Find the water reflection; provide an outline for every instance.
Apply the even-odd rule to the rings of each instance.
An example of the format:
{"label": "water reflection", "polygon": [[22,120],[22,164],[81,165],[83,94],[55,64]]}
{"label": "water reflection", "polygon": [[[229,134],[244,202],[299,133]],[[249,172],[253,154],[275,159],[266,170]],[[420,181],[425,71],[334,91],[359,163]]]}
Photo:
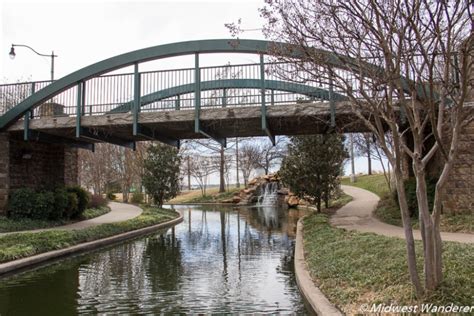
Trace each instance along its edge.
{"label": "water reflection", "polygon": [[[304,313],[304,307],[296,286],[293,274],[293,252],[296,223],[303,211],[281,210],[270,207],[251,208],[181,207],[176,208],[184,214],[184,222],[173,229],[92,254],[50,266],[37,271],[2,280],[0,287],[0,314],[41,314],[42,309],[45,314],[146,313],[150,314],[165,313],[268,312],[287,312]],[[45,297],[43,293],[53,294]]]}

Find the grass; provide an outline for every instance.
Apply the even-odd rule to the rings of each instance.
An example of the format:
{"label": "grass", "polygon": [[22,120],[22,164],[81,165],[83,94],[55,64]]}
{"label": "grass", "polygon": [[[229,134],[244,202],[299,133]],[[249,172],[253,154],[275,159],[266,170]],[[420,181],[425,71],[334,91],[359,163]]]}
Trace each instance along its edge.
{"label": "grass", "polygon": [[341,178],[341,184],[353,186],[368,190],[376,194],[380,197],[385,195],[390,194],[386,181],[383,174],[374,174],[376,175],[371,175],[357,176],[357,181],[352,183],[348,177]]}
{"label": "grass", "polygon": [[[445,242],[443,255],[444,263],[444,280],[438,291],[420,302],[415,299],[408,273],[405,244],[405,240],[366,233],[362,233],[335,228],[329,225],[327,215],[321,214],[314,214],[304,219],[304,244],[306,261],[315,282],[330,300],[347,314],[359,313],[358,309],[361,304],[386,303],[384,304],[409,305],[423,302],[444,305],[451,303],[458,305],[472,305],[474,294],[472,283],[474,279],[474,245]],[[421,257],[422,249],[421,242],[416,242],[416,248],[418,256],[419,272],[423,270]]]}
{"label": "grass", "polygon": [[223,193],[219,193],[219,188],[215,187],[206,189],[206,195],[202,196],[201,190],[197,190],[185,191],[175,198],[167,202],[171,204],[190,203],[220,203],[225,200],[231,199],[234,193],[238,192],[241,188],[230,187],[227,191]]}
{"label": "grass", "polygon": [[[378,195],[381,199],[374,213],[374,215],[382,221],[391,225],[402,226],[401,214],[397,204],[389,190],[384,177],[381,173],[376,175],[370,175],[358,176],[356,182],[351,183],[349,178],[343,178],[341,181],[342,184],[354,186],[368,190]],[[441,214],[440,228],[442,232],[450,232],[474,233],[474,214]],[[418,229],[419,227],[418,218],[412,218],[413,228]]]}
{"label": "grass", "polygon": [[95,209],[86,209],[83,215],[78,219],[73,221],[69,220],[56,220],[52,221],[46,220],[20,219],[11,219],[4,216],[0,216],[0,233],[30,230],[47,228],[59,226],[69,224],[76,222],[80,220],[86,220],[94,218],[105,214],[111,211],[109,207],[102,207]]}
{"label": "grass", "polygon": [[0,262],[5,262],[22,258],[53,250],[64,248],[81,243],[99,239],[115,235],[121,233],[157,224],[176,218],[179,215],[174,211],[155,208],[145,207],[143,213],[138,217],[122,222],[101,225],[84,229],[71,231],[59,230],[47,231],[35,233],[26,233],[11,234],[4,236],[0,236]]}

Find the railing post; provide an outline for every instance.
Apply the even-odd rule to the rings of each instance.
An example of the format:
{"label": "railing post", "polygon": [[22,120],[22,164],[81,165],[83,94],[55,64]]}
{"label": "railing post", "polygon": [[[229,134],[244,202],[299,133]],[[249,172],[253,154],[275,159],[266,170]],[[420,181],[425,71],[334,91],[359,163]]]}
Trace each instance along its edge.
{"label": "railing post", "polygon": [[225,87],[223,90],[222,103],[222,107],[224,107],[224,109],[227,105],[227,90]]}
{"label": "railing post", "polygon": [[180,96],[178,93],[177,98],[175,102],[175,110],[180,110]]}
{"label": "railing post", "polygon": [[261,91],[261,120],[262,130],[267,134],[271,141],[274,146],[276,142],[275,140],[275,136],[272,134],[268,125],[266,113],[266,103],[265,82],[265,71],[264,56],[262,53],[260,56],[260,69]]}
{"label": "railing post", "polygon": [[330,125],[331,127],[335,127],[335,111],[336,113],[335,105],[333,89],[333,79],[332,75],[330,75],[329,82],[329,95],[330,113],[330,117],[331,115],[330,121],[331,119]]}
{"label": "railing post", "polygon": [[139,132],[138,121],[139,114],[140,110],[141,86],[141,80],[139,70],[138,63],[134,63],[134,91],[133,122],[133,136],[137,136]]}
{"label": "railing post", "polygon": [[83,85],[81,81],[77,85],[77,95],[76,114],[76,138],[80,138],[81,136],[81,119],[83,106],[82,103],[84,99],[83,100],[83,95],[82,91]]}
{"label": "railing post", "polygon": [[[26,112],[24,116],[24,141],[28,141],[29,139],[30,132],[29,129],[29,122],[30,118],[33,118],[33,110],[30,110]],[[31,95],[35,93],[35,87],[36,89],[35,82],[32,82],[31,85]]]}
{"label": "railing post", "polygon": [[[82,98],[81,102],[82,104],[82,108],[81,115],[84,116],[85,116],[86,112],[86,98],[85,100],[86,94],[86,83],[84,80],[82,83]],[[92,115],[92,114],[93,113],[89,114]]]}
{"label": "railing post", "polygon": [[265,130],[268,128],[266,118],[266,110],[265,89],[265,74],[264,61],[264,57],[262,53],[260,56],[260,70],[261,90],[261,109],[262,129]]}
{"label": "railing post", "polygon": [[201,96],[200,74],[199,59],[199,53],[195,53],[195,133],[200,133],[200,122],[199,118],[200,118]]}

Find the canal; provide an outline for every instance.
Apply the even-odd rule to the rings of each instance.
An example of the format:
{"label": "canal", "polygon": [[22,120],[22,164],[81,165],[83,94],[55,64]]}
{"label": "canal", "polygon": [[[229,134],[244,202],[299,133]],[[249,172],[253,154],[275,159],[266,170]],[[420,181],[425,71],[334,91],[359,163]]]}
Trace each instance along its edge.
{"label": "canal", "polygon": [[187,206],[174,207],[184,215],[184,221],[171,229],[88,254],[66,259],[36,270],[0,279],[0,315],[43,315],[106,314],[212,313],[306,313],[304,305],[296,284],[293,268],[294,240],[297,220],[305,211],[295,210],[284,210],[272,207],[251,208]]}

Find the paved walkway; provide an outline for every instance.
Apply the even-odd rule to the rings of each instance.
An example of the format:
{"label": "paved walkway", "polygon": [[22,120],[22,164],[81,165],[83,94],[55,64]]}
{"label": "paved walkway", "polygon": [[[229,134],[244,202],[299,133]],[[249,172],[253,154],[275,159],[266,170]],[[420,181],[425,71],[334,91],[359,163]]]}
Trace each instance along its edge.
{"label": "paved walkway", "polygon": [[[111,211],[105,214],[92,219],[78,222],[71,224],[49,228],[24,231],[19,232],[38,232],[52,230],[73,230],[82,229],[103,224],[119,222],[134,218],[138,216],[142,213],[142,209],[136,206],[129,204],[114,202],[109,202],[108,206],[110,207]],[[0,236],[15,233],[15,232],[1,233]]]}
{"label": "paved walkway", "polygon": [[[384,223],[373,216],[373,212],[380,198],[373,193],[366,190],[350,186],[342,186],[343,191],[347,194],[353,197],[353,200],[341,208],[332,216],[330,221],[332,225],[349,230],[355,230],[363,232],[369,232],[392,237],[404,238],[404,230],[400,227]],[[452,241],[464,243],[474,243],[474,234],[458,233],[452,233],[442,232],[441,237],[443,241]],[[414,230],[414,238],[421,241],[421,235],[419,230]]]}

